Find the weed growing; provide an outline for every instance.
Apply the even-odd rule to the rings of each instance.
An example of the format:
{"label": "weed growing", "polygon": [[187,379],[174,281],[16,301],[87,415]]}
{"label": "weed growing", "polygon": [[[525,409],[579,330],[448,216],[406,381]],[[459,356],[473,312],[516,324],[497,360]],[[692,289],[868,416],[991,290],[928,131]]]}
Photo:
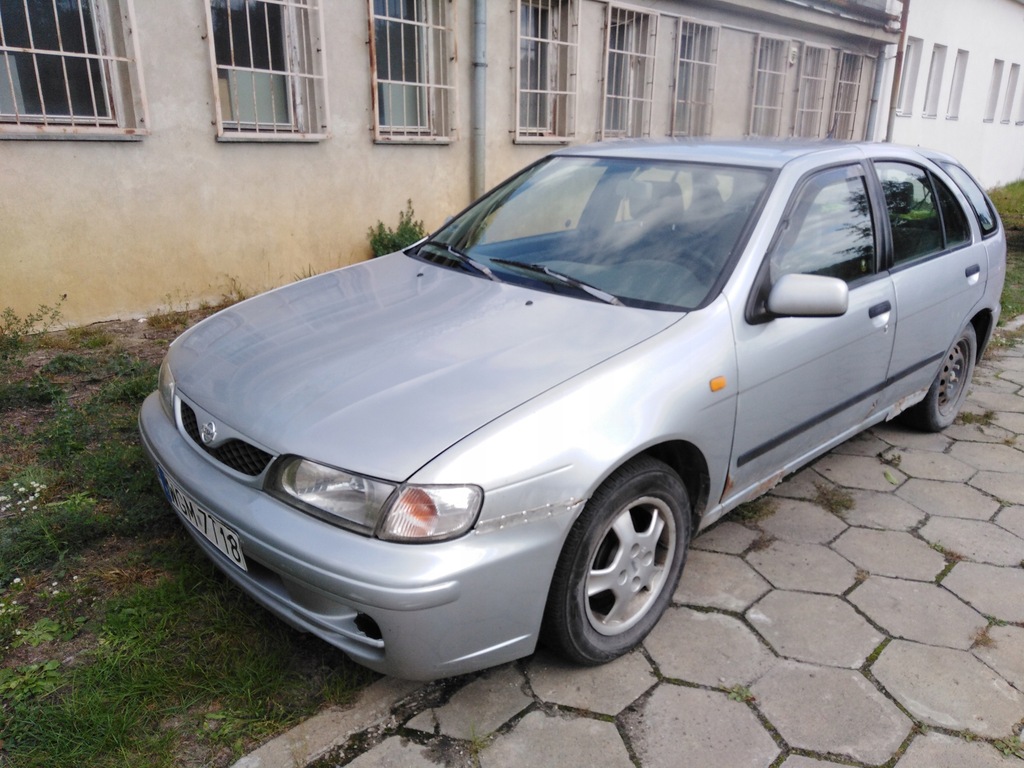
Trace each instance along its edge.
{"label": "weed growing", "polygon": [[368,230],[367,236],[374,256],[380,256],[395,252],[422,239],[426,234],[422,220],[415,220],[411,200],[407,200],[406,211],[400,212],[398,226],[392,229],[380,221]]}

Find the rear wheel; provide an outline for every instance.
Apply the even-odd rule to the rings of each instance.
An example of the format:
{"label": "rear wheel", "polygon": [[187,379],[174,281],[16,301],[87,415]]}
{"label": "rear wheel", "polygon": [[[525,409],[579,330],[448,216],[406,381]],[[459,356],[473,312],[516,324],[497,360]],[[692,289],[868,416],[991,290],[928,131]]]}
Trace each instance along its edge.
{"label": "rear wheel", "polygon": [[956,418],[965,400],[977,357],[977,338],[973,325],[968,323],[946,354],[942,365],[925,398],[907,412],[909,421],[923,430],[935,432],[940,431],[951,425]]}
{"label": "rear wheel", "polygon": [[682,573],[690,536],[690,506],[686,489],[678,475],[662,462],[642,456],[619,469],[596,491],[570,532],[555,571],[546,608],[544,631],[546,641],[570,660],[587,665],[607,662],[631,650],[650,632],[668,605]]}

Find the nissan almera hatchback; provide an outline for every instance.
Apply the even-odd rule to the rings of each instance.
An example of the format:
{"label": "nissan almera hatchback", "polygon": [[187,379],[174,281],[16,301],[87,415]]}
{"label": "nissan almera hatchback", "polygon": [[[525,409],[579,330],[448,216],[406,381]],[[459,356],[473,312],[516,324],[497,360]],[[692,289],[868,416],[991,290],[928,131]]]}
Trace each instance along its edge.
{"label": "nissan almera hatchback", "polygon": [[950,425],[964,400],[973,369],[997,322],[1005,267],[1005,236],[985,193],[952,158],[885,145],[736,143],[618,143],[565,149],[531,166],[483,197],[427,239],[399,253],[306,279],[242,302],[194,326],[172,344],[140,417],[141,435],[170,502],[202,549],[240,588],[287,622],[326,639],[369,668],[404,678],[431,679],[471,671],[529,655],[541,637],[570,659],[587,665],[610,660],[638,645],[673,597],[693,534],[848,437],[902,412],[926,430]]}

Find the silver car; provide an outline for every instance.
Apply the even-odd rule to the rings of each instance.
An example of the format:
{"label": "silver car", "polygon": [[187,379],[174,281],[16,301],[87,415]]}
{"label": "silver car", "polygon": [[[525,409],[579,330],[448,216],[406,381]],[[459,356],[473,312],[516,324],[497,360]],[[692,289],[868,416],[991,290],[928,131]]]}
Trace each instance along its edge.
{"label": "silver car", "polygon": [[885,144],[616,143],[565,149],[527,168],[407,251],[306,279],[242,302],[200,323],[173,342],[139,418],[142,438],[170,502],[202,549],[247,593],[286,622],[323,638],[373,670],[409,679],[430,679],[476,670],[531,654],[541,639],[573,661],[594,665],[626,653],[646,636],[672,599],[692,535],[862,429],[900,414],[926,430],[941,430],[955,420],[974,367],[998,320],[1006,242],[998,215],[976,182],[951,158]]}

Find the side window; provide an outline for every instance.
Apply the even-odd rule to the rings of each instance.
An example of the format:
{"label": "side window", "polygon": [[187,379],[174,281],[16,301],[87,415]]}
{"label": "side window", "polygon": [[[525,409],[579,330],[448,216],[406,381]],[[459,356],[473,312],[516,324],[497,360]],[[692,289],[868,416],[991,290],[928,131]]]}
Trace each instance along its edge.
{"label": "side window", "polygon": [[942,226],[932,186],[926,171],[916,166],[894,162],[880,162],[875,165],[883,189],[892,232],[894,265],[898,265],[943,250]]}
{"label": "side window", "polygon": [[936,190],[942,217],[946,248],[951,249],[969,243],[971,239],[971,232],[965,212],[950,189],[938,179],[932,176],[932,181]]}
{"label": "side window", "polygon": [[875,238],[865,180],[858,168],[837,168],[817,174],[804,183],[795,197],[770,260],[770,269],[772,281],[785,274],[796,273],[837,277],[850,283],[875,271]]}
{"label": "side window", "polygon": [[987,197],[981,188],[967,172],[959,166],[951,163],[943,163],[942,167],[953,179],[970,202],[977,218],[983,235],[987,236],[995,232],[998,227],[997,219],[993,209]]}

